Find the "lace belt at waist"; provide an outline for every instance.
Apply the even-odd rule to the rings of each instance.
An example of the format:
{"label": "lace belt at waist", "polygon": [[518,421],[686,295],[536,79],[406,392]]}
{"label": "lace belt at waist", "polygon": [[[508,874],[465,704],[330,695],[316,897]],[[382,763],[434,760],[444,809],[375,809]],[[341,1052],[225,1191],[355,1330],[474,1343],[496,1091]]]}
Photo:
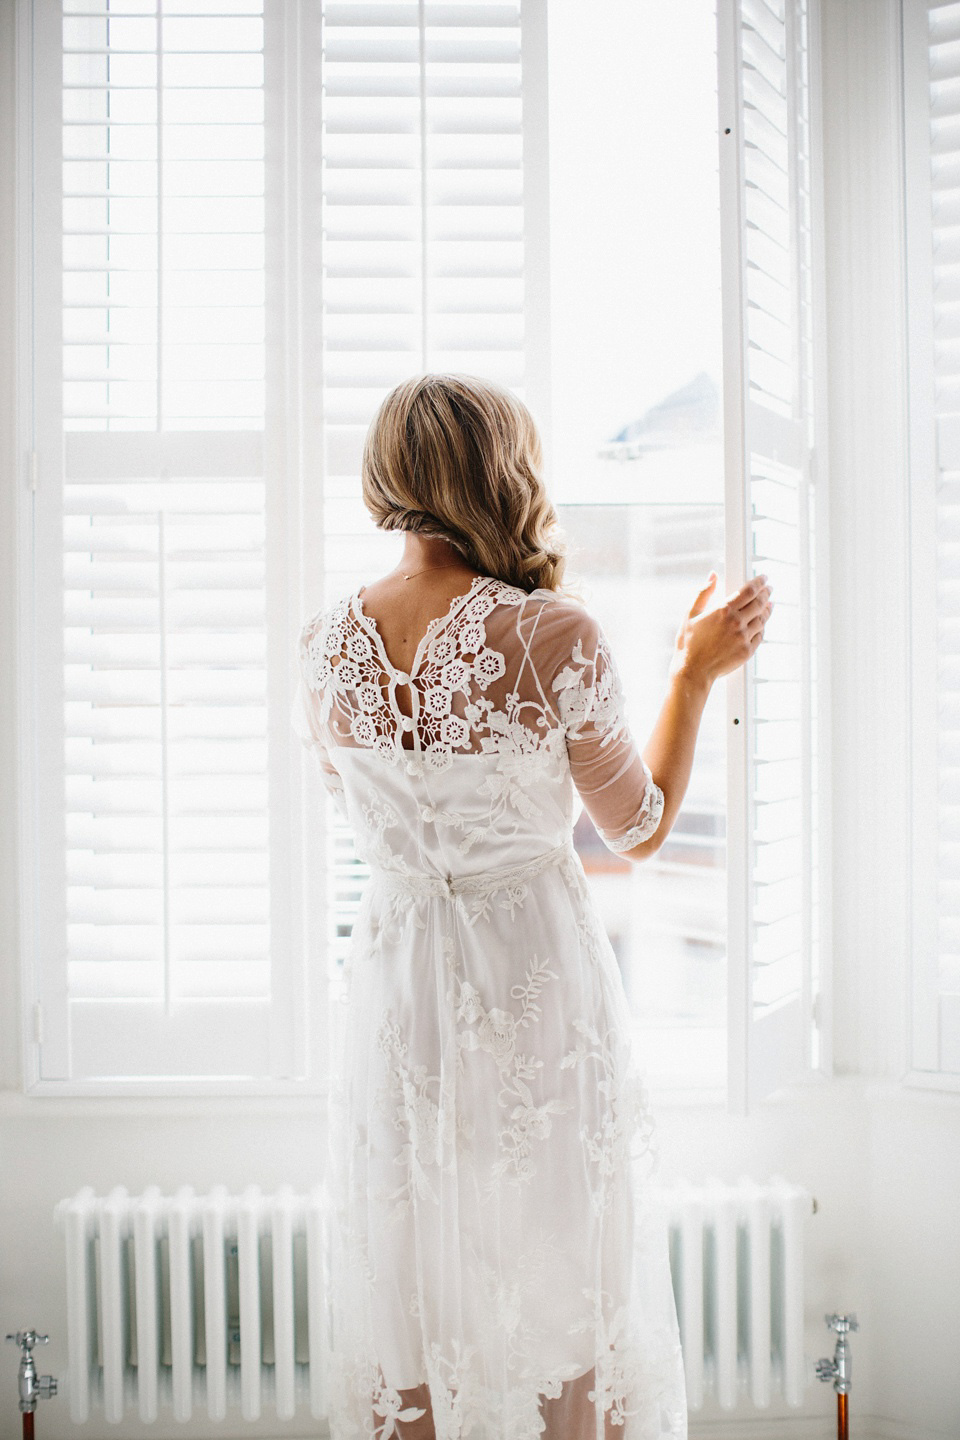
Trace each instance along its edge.
{"label": "lace belt at waist", "polygon": [[416,898],[425,897],[452,898],[459,897],[483,897],[518,886],[551,867],[576,858],[572,840],[568,839],[552,849],[512,866],[458,876],[435,874],[422,871],[396,869],[371,864],[371,881],[390,890]]}

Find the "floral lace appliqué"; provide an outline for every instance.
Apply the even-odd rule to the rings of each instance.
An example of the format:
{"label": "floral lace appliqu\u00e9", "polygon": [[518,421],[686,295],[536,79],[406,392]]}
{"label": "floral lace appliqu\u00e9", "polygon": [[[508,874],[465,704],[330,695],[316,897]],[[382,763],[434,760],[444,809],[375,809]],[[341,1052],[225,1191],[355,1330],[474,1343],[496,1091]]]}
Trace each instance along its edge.
{"label": "floral lace appliqu\u00e9", "polygon": [[560,1061],[561,1070],[592,1062],[599,1072],[597,1087],[605,1102],[605,1117],[596,1132],[582,1130],[581,1134],[587,1155],[596,1169],[597,1181],[593,1194],[594,1207],[598,1214],[609,1206],[616,1184],[625,1166],[631,1161],[649,1156],[649,1174],[655,1173],[659,1158],[656,1146],[656,1131],[643,1078],[628,1065],[626,1057],[627,1041],[612,1029],[602,1036],[596,1026],[578,1017],[572,1022],[582,1038]]}
{"label": "floral lace appliqu\u00e9", "polygon": [[553,1116],[569,1112],[572,1104],[551,1099],[537,1104],[531,1087],[545,1063],[537,1055],[517,1052],[520,1034],[540,1016],[539,996],[548,980],[557,978],[557,972],[534,957],[527,967],[525,983],[512,986],[510,994],[521,1005],[519,1014],[497,1007],[486,1009],[476,988],[469,982],[459,982],[456,1015],[466,1026],[458,1033],[462,1068],[464,1053],[480,1051],[491,1055],[501,1078],[497,1099],[508,1115],[499,1133],[500,1157],[490,1168],[490,1187],[493,1191],[501,1178],[520,1186],[536,1173],[532,1154],[533,1142],[546,1140],[551,1133]]}

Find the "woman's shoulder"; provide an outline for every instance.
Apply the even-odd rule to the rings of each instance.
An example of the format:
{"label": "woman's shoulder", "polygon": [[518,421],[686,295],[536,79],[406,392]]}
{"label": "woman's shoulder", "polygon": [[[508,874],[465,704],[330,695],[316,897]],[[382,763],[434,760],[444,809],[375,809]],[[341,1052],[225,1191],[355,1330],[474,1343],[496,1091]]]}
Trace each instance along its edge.
{"label": "woman's shoulder", "polygon": [[520,608],[520,622],[523,627],[538,631],[545,635],[577,634],[586,639],[597,636],[600,628],[598,619],[580,597],[567,591],[538,588],[531,592],[516,591],[522,602]]}
{"label": "woman's shoulder", "polygon": [[308,616],[302,621],[299,634],[299,640],[301,644],[306,640],[323,632],[339,620],[344,620],[346,617],[350,596],[340,598],[332,604],[326,604]]}
{"label": "woman's shoulder", "polygon": [[316,684],[325,668],[323,661],[339,651],[349,626],[351,595],[343,596],[331,604],[326,604],[302,621],[297,639],[296,646],[301,665],[306,667]]}
{"label": "woman's shoulder", "polygon": [[531,591],[497,580],[495,584],[494,594],[509,604],[517,606],[521,613],[533,616],[545,615],[558,619],[571,618],[582,618],[589,615],[589,610],[579,597],[570,592],[539,587]]}
{"label": "woman's shoulder", "polygon": [[559,674],[572,664],[581,667],[594,664],[594,658],[605,642],[603,629],[596,615],[578,596],[569,592],[539,588],[529,592],[506,585],[497,596],[507,599],[512,609],[503,613],[504,621],[496,637],[503,649],[512,640],[539,674]]}

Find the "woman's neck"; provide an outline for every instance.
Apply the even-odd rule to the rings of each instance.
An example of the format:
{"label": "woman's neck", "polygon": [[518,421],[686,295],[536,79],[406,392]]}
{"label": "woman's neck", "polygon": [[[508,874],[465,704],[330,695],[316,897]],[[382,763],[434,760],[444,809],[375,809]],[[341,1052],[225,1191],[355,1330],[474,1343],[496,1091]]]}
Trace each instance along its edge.
{"label": "woman's neck", "polygon": [[465,572],[475,573],[474,567],[470,566],[459,551],[447,541],[438,536],[422,536],[409,531],[405,537],[404,549],[397,568],[401,574],[413,574],[442,568],[451,571],[458,568]]}

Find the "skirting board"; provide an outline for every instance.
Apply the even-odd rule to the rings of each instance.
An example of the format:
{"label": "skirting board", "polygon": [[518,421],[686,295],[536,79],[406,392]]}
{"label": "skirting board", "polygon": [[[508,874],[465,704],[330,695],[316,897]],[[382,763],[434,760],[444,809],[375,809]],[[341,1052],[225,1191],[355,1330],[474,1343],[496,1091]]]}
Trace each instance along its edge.
{"label": "skirting board", "polygon": [[[732,1416],[728,1419],[698,1421],[694,1415],[689,1417],[689,1440],[832,1440],[836,1432],[831,1417],[805,1415],[784,1417],[765,1417],[754,1415],[747,1416]],[[858,1440],[875,1440],[873,1434],[860,1436]]]}
{"label": "skirting board", "polygon": [[[760,1418],[755,1416],[698,1422],[694,1416],[689,1419],[689,1440],[833,1440],[836,1434],[835,1411],[828,1415]],[[954,1433],[915,1424],[888,1420],[879,1417],[859,1414],[855,1407],[856,1396],[854,1392],[850,1416],[850,1430],[857,1440],[956,1440]]]}
{"label": "skirting board", "polygon": [[[698,1422],[694,1416],[689,1419],[689,1440],[832,1440],[836,1433],[834,1411],[828,1415],[760,1418],[755,1416]],[[874,1416],[858,1414],[855,1407],[856,1397],[854,1392],[850,1416],[850,1431],[860,1440],[957,1440],[953,1433],[916,1424],[889,1420]]]}
{"label": "skirting board", "polygon": [[[832,1413],[827,1415],[759,1418],[755,1416],[698,1422],[694,1416],[689,1420],[689,1440],[832,1440],[836,1432]],[[872,1416],[859,1416],[852,1409],[850,1427],[858,1440],[956,1440],[955,1434],[912,1424],[908,1425]],[[328,1440],[328,1432],[324,1426],[317,1440]],[[246,1440],[243,1436],[237,1435],[233,1440]]]}
{"label": "skirting board", "polygon": [[924,1425],[887,1420],[879,1417],[866,1417],[864,1424],[868,1427],[863,1440],[954,1440],[956,1430],[945,1431],[938,1428],[934,1429]]}

